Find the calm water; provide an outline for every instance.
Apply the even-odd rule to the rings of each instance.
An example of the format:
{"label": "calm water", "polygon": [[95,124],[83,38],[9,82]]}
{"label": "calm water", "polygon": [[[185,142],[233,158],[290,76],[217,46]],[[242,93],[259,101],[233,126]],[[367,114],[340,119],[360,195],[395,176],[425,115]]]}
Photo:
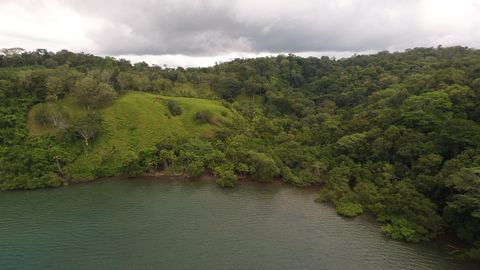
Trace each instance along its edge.
{"label": "calm water", "polygon": [[315,194],[310,191],[285,186],[244,184],[232,190],[221,189],[210,183],[181,181],[136,179],[132,180],[111,180],[56,189],[0,193],[0,269],[343,269],[480,269],[474,265],[452,259],[442,244],[431,244],[412,245],[389,240],[383,237],[377,225],[363,218],[349,220],[337,216],[332,208],[326,205],[314,203]]}

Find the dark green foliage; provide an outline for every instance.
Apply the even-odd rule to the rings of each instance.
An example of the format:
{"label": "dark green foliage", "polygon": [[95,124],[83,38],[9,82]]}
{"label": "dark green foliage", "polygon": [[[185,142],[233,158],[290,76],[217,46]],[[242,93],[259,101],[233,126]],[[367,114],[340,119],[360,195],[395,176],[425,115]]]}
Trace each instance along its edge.
{"label": "dark green foliage", "polygon": [[129,177],[133,177],[141,175],[144,171],[145,167],[143,169],[138,158],[133,152],[130,152],[128,156],[122,161],[122,165],[121,170],[122,174],[127,176]]}
{"label": "dark green foliage", "polygon": [[264,154],[260,153],[251,152],[250,155],[249,162],[250,166],[249,171],[255,180],[262,182],[267,182],[272,181],[274,177],[278,175],[280,172],[279,168],[276,165],[274,160],[270,157]]}
{"label": "dark green foliage", "polygon": [[215,123],[215,119],[214,118],[213,113],[207,110],[205,110],[203,111],[197,112],[195,115],[195,119],[196,123],[200,124],[211,123],[211,124]]}
{"label": "dark green foliage", "polygon": [[186,169],[187,171],[188,176],[193,180],[197,180],[200,179],[200,178],[204,172],[204,166],[203,162],[199,161],[195,161],[188,164]]}
{"label": "dark green foliage", "polygon": [[233,165],[229,163],[226,163],[221,165],[214,168],[214,172],[217,177],[216,183],[221,187],[227,188],[230,187],[234,187],[235,184],[237,180],[237,176],[234,173],[232,169]]}
{"label": "dark green foliage", "polygon": [[354,217],[362,213],[363,213],[363,208],[361,204],[355,202],[341,201],[335,206],[337,212],[341,215],[348,217]]}
{"label": "dark green foliage", "polygon": [[97,81],[96,79],[91,76],[86,76],[76,83],[72,93],[76,98],[79,104],[89,109],[92,108],[99,108],[104,106],[110,103],[117,95],[117,94],[109,84]]}
{"label": "dark green foliage", "polygon": [[182,114],[181,108],[180,107],[176,101],[172,100],[167,100],[167,107],[169,111],[172,116],[177,116]]}

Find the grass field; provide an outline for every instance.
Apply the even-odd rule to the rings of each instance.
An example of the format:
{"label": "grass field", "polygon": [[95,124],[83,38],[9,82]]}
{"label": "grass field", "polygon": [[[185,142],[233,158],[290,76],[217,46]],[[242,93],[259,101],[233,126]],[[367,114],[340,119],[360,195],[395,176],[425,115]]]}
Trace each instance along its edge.
{"label": "grass field", "polygon": [[[217,126],[210,124],[199,124],[195,122],[195,114],[200,111],[210,110],[219,124],[231,121],[235,113],[226,108],[219,101],[192,98],[160,96],[141,92],[128,92],[117,99],[109,106],[101,110],[103,131],[88,149],[88,156],[82,155],[66,168],[70,175],[77,179],[90,179],[94,177],[94,171],[100,169],[106,171],[106,174],[115,174],[123,159],[128,155],[137,154],[141,149],[152,147],[166,139],[176,137],[210,137]],[[56,133],[53,127],[44,127],[35,123],[35,106],[29,114],[28,128],[31,134]],[[67,98],[59,102],[69,114],[80,114],[85,113],[84,109],[75,105],[72,98]],[[181,108],[182,114],[178,116],[171,116],[166,105],[168,99],[176,101]]]}
{"label": "grass field", "polygon": [[[57,133],[57,130],[52,126],[44,126],[40,124],[35,121],[35,116],[38,110],[39,106],[40,105],[36,105],[29,111],[28,116],[27,125],[30,135],[39,135],[48,133],[53,135]],[[87,111],[82,108],[81,106],[77,105],[73,96],[68,96],[61,100],[56,104],[70,117],[77,117],[86,115]]]}

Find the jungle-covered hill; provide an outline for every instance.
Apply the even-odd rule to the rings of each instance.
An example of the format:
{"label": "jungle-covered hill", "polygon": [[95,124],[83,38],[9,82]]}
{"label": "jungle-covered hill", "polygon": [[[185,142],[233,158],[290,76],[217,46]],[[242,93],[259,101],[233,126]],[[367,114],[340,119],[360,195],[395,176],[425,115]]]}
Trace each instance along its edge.
{"label": "jungle-covered hill", "polygon": [[[480,50],[461,47],[418,48],[396,53],[382,52],[372,55],[358,55],[343,59],[321,58],[304,58],[292,55],[251,59],[238,59],[208,68],[170,69],[139,63],[133,65],[127,61],[62,51],[54,53],[43,50],[28,52],[17,49],[5,49],[0,57],[0,189],[29,189],[61,185],[65,183],[116,175],[138,175],[156,170],[167,170],[173,173],[183,173],[196,180],[205,170],[214,173],[220,186],[234,186],[239,177],[248,176],[259,181],[270,181],[275,177],[297,186],[324,185],[319,200],[333,203],[340,214],[352,217],[363,212],[372,213],[383,225],[382,230],[392,238],[413,241],[431,239],[446,232],[452,232],[465,241],[480,246]],[[480,258],[480,249],[471,249],[466,255]]]}

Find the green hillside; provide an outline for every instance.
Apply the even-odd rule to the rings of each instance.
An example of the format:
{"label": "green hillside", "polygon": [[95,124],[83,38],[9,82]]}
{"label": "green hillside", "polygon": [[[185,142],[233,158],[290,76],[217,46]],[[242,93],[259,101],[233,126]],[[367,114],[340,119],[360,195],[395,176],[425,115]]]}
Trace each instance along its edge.
{"label": "green hillside", "polygon": [[[176,137],[209,137],[213,135],[213,131],[224,123],[231,121],[234,113],[217,101],[203,99],[161,96],[148,93],[134,92],[129,92],[117,99],[109,106],[101,110],[103,131],[88,150],[88,155],[82,154],[72,163],[65,167],[69,175],[78,180],[88,180],[94,178],[94,170],[102,170],[106,174],[114,174],[128,155],[136,155],[141,149],[152,147],[166,139]],[[39,125],[35,120],[35,113],[39,104],[29,112],[28,125],[31,134],[56,133],[55,128]],[[86,113],[84,109],[76,105],[71,98],[67,97],[59,103],[68,115],[72,116]],[[202,124],[195,122],[195,113],[206,110],[211,111],[215,124],[206,123]],[[173,100],[181,107],[182,115],[172,116],[167,107],[167,100]]]}

